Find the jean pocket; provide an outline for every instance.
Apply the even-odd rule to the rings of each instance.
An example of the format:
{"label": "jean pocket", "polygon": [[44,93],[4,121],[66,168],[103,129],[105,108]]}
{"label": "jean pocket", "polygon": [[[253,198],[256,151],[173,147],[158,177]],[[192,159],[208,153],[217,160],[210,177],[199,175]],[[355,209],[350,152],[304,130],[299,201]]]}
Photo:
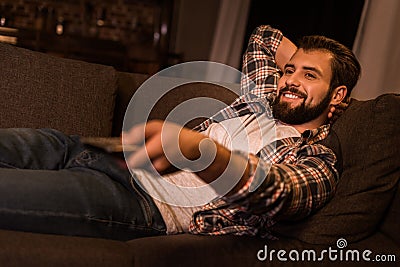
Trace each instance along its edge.
{"label": "jean pocket", "polygon": [[90,168],[97,162],[102,158],[102,155],[94,151],[88,150],[90,149],[86,149],[82,151],[75,157],[74,157],[71,163],[68,167],[86,167]]}

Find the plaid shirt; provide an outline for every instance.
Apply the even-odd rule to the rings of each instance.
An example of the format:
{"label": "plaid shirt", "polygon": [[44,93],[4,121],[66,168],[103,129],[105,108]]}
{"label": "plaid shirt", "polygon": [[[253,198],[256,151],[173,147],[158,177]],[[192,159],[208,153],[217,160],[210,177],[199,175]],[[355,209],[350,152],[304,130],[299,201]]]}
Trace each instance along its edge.
{"label": "plaid shirt", "polygon": [[[227,234],[248,235],[275,238],[268,230],[276,221],[284,219],[299,219],[307,216],[324,205],[333,195],[339,175],[334,166],[337,159],[331,150],[317,143],[329,134],[329,125],[325,125],[316,129],[305,131],[299,138],[287,138],[276,141],[266,146],[256,155],[259,159],[257,168],[244,187],[233,195],[218,199],[206,205],[193,215],[189,230],[194,234],[217,235]],[[281,73],[274,60],[276,51],[283,37],[281,32],[268,26],[260,26],[253,32],[243,59],[243,75],[241,81],[243,94],[230,105],[200,125],[196,129],[203,132],[211,123],[248,114],[266,113],[268,117],[272,118],[270,106],[276,95],[277,83]]]}

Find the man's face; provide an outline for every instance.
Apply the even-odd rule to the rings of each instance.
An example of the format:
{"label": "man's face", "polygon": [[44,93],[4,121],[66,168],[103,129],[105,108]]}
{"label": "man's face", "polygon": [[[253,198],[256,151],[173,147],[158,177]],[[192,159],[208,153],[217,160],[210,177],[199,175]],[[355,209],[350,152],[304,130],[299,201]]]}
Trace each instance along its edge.
{"label": "man's face", "polygon": [[332,74],[331,65],[331,60],[332,56],[327,52],[319,50],[305,52],[300,48],[286,65],[282,76],[278,83],[278,96],[276,101],[273,106],[273,113],[275,118],[285,123],[295,125],[299,125],[317,118],[320,116],[325,116],[331,101],[331,95],[329,91]]}

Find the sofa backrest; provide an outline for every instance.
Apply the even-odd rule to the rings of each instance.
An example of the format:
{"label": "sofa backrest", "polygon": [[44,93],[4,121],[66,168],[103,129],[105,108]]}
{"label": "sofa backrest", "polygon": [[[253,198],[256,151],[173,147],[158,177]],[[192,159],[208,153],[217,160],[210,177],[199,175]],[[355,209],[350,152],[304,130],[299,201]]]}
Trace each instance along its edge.
{"label": "sofa backrest", "polygon": [[[148,120],[155,119],[165,119],[175,107],[187,103],[188,100],[206,99],[207,105],[207,112],[212,115],[220,109],[219,106],[224,106],[228,105],[238,97],[239,84],[216,84],[205,82],[198,82],[187,79],[165,77],[156,82],[161,86],[160,90],[150,85],[144,83],[149,81],[149,76],[141,74],[118,72],[118,85],[113,132],[113,136],[119,136],[122,129],[124,117],[127,116],[126,122],[133,124],[138,123],[142,118],[138,113],[142,108],[132,109],[131,107],[135,105],[140,105],[151,110],[149,114],[144,115]],[[196,103],[190,106],[190,112],[194,115],[192,120],[185,124],[188,127],[194,127],[204,120],[204,116],[195,117],[199,114],[204,114],[205,107]],[[154,102],[154,96],[160,97],[158,101]],[[179,84],[178,86],[169,88],[169,85]],[[166,88],[166,93],[159,93]],[[135,98],[141,93],[140,99]],[[128,118],[132,118],[131,122]]]}
{"label": "sofa backrest", "polygon": [[0,93],[2,97],[0,104],[0,127],[4,128],[15,127],[42,128],[53,128],[69,134],[75,134],[87,136],[109,136],[111,132],[116,90],[116,71],[111,67],[51,56],[47,54],[32,51],[0,43],[0,63],[2,67],[0,73]]}

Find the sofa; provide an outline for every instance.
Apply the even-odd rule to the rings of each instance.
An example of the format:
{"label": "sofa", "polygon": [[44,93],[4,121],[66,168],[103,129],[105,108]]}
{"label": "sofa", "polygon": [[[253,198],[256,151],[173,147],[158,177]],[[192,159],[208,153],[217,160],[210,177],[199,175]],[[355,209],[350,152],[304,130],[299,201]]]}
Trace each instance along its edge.
{"label": "sofa", "polygon": [[[231,266],[337,266],[375,266],[379,259],[382,266],[400,266],[400,152],[400,126],[398,118],[400,107],[400,95],[392,93],[380,96],[374,99],[363,101],[352,99],[346,112],[333,124],[331,133],[321,143],[334,150],[338,158],[337,166],[341,176],[335,195],[327,205],[304,220],[279,222],[272,230],[279,239],[271,240],[245,236],[202,236],[187,234],[140,238],[124,242],[95,238],[24,232],[8,229],[0,229],[0,266]],[[54,128],[69,134],[104,137],[120,135],[126,110],[132,96],[149,77],[142,74],[119,72],[112,67],[56,57],[0,43],[0,91],[2,98],[0,102],[0,127]],[[149,119],[164,119],[177,104],[195,97],[210,97],[228,104],[237,96],[223,86],[201,82],[190,82],[179,86],[170,94],[166,94],[152,110]],[[192,121],[187,127],[195,125],[198,121]]]}

